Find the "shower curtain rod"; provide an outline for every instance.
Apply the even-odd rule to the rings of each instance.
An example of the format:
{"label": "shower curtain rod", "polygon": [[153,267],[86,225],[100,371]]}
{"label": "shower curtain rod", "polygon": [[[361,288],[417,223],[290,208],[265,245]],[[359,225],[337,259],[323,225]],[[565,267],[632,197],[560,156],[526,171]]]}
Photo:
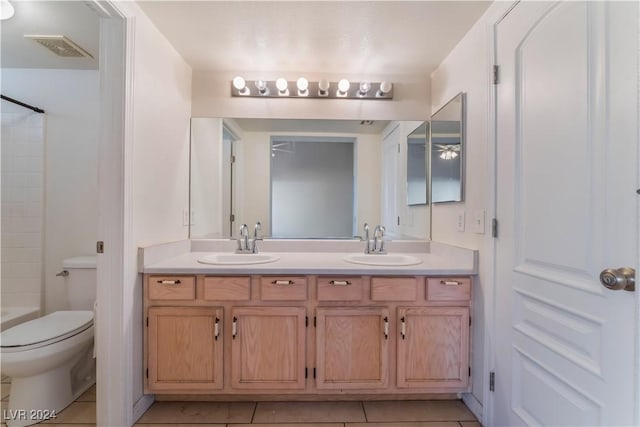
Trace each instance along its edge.
{"label": "shower curtain rod", "polygon": [[7,101],[18,105],[23,107],[34,111],[34,112],[43,114],[46,112],[45,111],[41,109],[22,102],[6,96],[0,94],[0,98]]}

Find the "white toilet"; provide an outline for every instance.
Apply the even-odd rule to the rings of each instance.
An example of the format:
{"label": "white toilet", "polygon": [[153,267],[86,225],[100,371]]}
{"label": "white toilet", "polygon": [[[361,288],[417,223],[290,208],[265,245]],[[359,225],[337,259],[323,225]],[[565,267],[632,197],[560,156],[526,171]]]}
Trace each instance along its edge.
{"label": "white toilet", "polygon": [[96,294],[96,256],[86,256],[66,259],[63,263],[66,290],[70,310],[55,312],[40,318],[17,325],[0,333],[1,359],[1,373],[12,378],[8,408],[3,411],[3,421],[9,427],[28,426],[55,416],[95,383],[95,360],[93,356],[94,334],[93,311]]}

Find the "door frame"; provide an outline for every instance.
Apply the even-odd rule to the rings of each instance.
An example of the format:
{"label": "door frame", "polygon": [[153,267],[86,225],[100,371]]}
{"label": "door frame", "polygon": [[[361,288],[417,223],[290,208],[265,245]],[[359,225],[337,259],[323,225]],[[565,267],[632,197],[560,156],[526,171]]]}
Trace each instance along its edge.
{"label": "door frame", "polygon": [[[492,296],[485,301],[486,311],[485,319],[484,350],[485,372],[483,378],[482,425],[489,426],[494,425],[495,394],[490,390],[490,373],[496,372],[496,359],[495,344],[497,332],[496,328],[497,324],[495,316],[497,283],[496,282],[496,260],[497,248],[496,239],[492,238],[487,245],[487,254],[491,254],[488,265],[486,283],[490,284],[487,295]],[[497,86],[490,77],[487,106],[488,110],[488,177],[489,183],[488,202],[490,218],[497,219],[497,127]],[[497,62],[497,27],[501,22],[521,1],[515,0],[500,7],[486,22],[490,39],[488,56],[490,68],[487,75],[492,76],[494,66]],[[633,322],[636,340],[635,344],[636,354],[640,356],[640,339],[638,332],[640,328],[640,289],[635,291],[635,318]],[[640,397],[640,357],[636,357],[634,378],[636,397]],[[636,201],[636,247],[640,249],[640,196]],[[640,96],[637,100],[638,110],[638,137],[636,143],[640,144]],[[635,423],[640,425],[640,404],[634,408],[635,416]],[[640,257],[638,257],[635,267],[636,271],[636,280],[640,279]],[[640,195],[640,173],[635,180]],[[640,170],[640,151],[638,149],[637,170]],[[638,63],[640,63],[640,51],[638,51]],[[637,80],[640,88],[640,73]],[[640,9],[637,17],[640,23]]]}
{"label": "door frame", "polygon": [[135,284],[138,277],[137,254],[133,226],[133,169],[134,165],[133,110],[135,11],[129,4],[116,0],[91,0],[90,5],[100,17],[100,124],[98,180],[99,201],[98,240],[104,243],[104,251],[97,256],[97,308],[94,328],[97,359],[97,384],[96,419],[97,425],[113,425],[130,426],[153,402],[153,396],[144,396],[134,403],[132,379],[139,373],[142,382],[141,372],[135,373],[133,336],[134,332],[129,325],[136,297],[124,291]]}

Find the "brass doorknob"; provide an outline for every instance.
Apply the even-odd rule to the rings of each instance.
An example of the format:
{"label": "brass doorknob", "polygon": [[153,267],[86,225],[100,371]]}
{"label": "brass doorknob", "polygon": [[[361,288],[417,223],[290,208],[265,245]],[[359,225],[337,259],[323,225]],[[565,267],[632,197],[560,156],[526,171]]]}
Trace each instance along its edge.
{"label": "brass doorknob", "polygon": [[619,290],[623,289],[629,291],[635,291],[635,269],[626,267],[616,269],[611,269],[611,268],[603,270],[600,275],[600,281],[602,285],[611,290]]}

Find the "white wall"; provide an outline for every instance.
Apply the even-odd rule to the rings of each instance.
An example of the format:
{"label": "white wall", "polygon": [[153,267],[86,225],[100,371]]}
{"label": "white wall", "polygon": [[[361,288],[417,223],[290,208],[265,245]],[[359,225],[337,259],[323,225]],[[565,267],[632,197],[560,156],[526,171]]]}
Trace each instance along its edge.
{"label": "white wall", "polygon": [[[183,211],[188,209],[189,151],[189,135],[191,111],[191,68],[134,2],[125,2],[120,5],[130,19],[135,19],[134,49],[132,87],[133,91],[133,148],[134,152],[133,173],[133,229],[136,245],[130,253],[135,257],[131,265],[137,266],[137,247],[184,239],[188,237],[188,227],[183,225]],[[133,367],[131,380],[133,403],[143,396],[143,346],[142,281],[137,272],[126,272],[138,278],[134,283],[125,283],[124,295],[125,305],[124,328],[131,336],[133,351],[131,362]]]}
{"label": "white wall", "polygon": [[44,154],[44,181],[45,185],[44,202],[44,308],[46,313],[67,308],[66,296],[63,279],[54,275],[62,270],[62,262],[64,258],[95,253],[98,220],[97,201],[98,179],[97,181],[99,124],[99,72],[94,70],[10,69],[4,68],[2,72],[2,92],[7,95],[45,110],[46,116]]}
{"label": "white wall", "polygon": [[[490,235],[491,192],[490,185],[490,170],[489,109],[492,86],[492,64],[490,59],[491,25],[511,4],[507,2],[497,2],[492,5],[432,74],[432,112],[435,112],[459,92],[466,93],[466,126],[464,147],[465,157],[464,202],[435,204],[432,213],[432,236],[434,241],[479,250],[480,254],[479,278],[474,283],[473,297],[472,364],[473,395],[478,405],[482,405],[485,376],[485,321],[491,314],[484,311],[493,296],[488,277],[491,273],[492,253],[492,239]],[[484,210],[488,213],[485,218],[486,229],[484,234],[475,233],[473,223],[475,213]],[[457,231],[457,215],[464,210],[466,221],[464,233]]]}

